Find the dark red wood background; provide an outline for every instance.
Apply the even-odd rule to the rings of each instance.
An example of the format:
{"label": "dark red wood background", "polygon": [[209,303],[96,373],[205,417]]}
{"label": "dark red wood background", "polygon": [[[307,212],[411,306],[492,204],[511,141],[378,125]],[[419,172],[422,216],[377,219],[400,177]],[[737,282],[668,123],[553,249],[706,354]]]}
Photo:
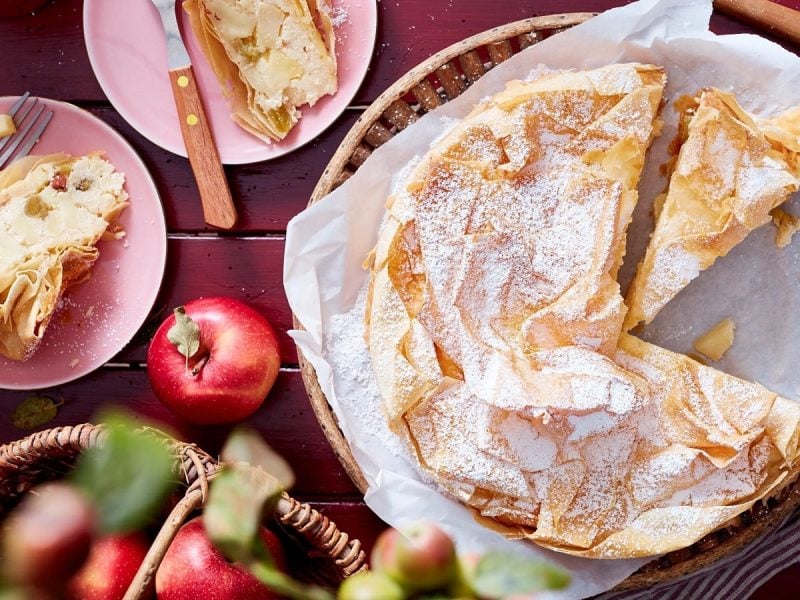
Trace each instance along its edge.
{"label": "dark red wood background", "polygon": [[[248,421],[281,453],[289,459],[298,474],[295,496],[313,503],[369,547],[384,524],[367,509],[326,442],[309,405],[297,367],[295,348],[285,332],[292,323],[281,280],[285,228],[289,219],[303,209],[327,161],[363,109],[402,74],[433,53],[458,40],[500,24],[531,16],[578,11],[601,11],[627,2],[616,0],[378,0],[379,18],[377,42],[369,74],[352,104],[333,126],[311,144],[282,158],[263,163],[225,168],[241,218],[235,231],[213,238],[197,235],[205,231],[196,187],[187,161],[158,148],[138,134],[113,109],[94,78],[82,39],[82,0],[52,0],[33,15],[0,20],[0,95],[17,95],[28,89],[35,95],[69,101],[83,107],[120,131],[141,155],[154,176],[163,200],[169,229],[169,250],[167,272],[154,313],[131,344],[106,366],[73,383],[42,392],[64,402],[53,425],[74,424],[91,420],[100,407],[117,404],[167,424],[182,436],[215,453],[229,428],[193,428],[177,421],[153,396],[143,367],[149,338],[166,310],[201,295],[230,295],[248,300],[268,316],[281,332],[283,366],[276,386],[258,413]],[[753,594],[756,599],[800,598],[800,565],[786,570]],[[23,437],[27,432],[15,429],[10,420],[11,411],[28,393],[0,390],[0,443]],[[711,23],[718,34],[751,31],[746,25],[716,13]],[[800,10],[800,0],[782,0],[783,4]]]}

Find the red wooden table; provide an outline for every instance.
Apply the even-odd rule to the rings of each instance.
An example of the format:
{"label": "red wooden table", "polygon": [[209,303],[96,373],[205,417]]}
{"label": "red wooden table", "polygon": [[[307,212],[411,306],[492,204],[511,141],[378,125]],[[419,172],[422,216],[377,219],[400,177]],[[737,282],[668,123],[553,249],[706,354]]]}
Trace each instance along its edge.
{"label": "red wooden table", "polygon": [[[41,392],[63,402],[53,426],[91,421],[100,407],[117,404],[164,423],[214,454],[230,428],[193,428],[179,422],[152,396],[144,366],[148,340],[158,323],[171,308],[198,296],[225,295],[246,299],[266,314],[281,331],[282,367],[277,384],[264,405],[249,421],[294,467],[298,475],[295,496],[312,503],[369,546],[384,524],[369,511],[330,449],[308,403],[298,367],[294,345],[285,333],[292,323],[281,281],[285,229],[289,219],[305,207],[311,192],[332,153],[365,107],[396,79],[431,54],[456,41],[505,22],[557,12],[598,11],[626,3],[621,0],[378,0],[379,16],[377,43],[368,76],[349,109],[316,141],[278,160],[225,168],[241,219],[234,231],[210,236],[204,225],[197,190],[187,161],[155,146],[130,127],[110,105],[92,74],[82,36],[82,0],[53,0],[30,16],[0,19],[0,96],[17,95],[26,89],[39,96],[65,100],[81,106],[116,128],[139,152],[152,173],[163,199],[169,231],[168,266],[159,298],[151,316],[134,340],[109,364],[75,382]],[[782,572],[752,596],[757,599],[798,598],[800,583],[800,565]],[[11,410],[29,393],[0,390],[0,444],[28,434],[15,428],[10,421]],[[746,25],[715,13],[711,27],[720,34],[750,31]],[[782,0],[782,4],[800,9],[800,0]]]}

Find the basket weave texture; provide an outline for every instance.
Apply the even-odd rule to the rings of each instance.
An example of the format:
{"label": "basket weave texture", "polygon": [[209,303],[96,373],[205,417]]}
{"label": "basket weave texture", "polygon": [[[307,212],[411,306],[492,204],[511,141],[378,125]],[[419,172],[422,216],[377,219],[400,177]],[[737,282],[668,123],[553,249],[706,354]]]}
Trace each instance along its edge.
{"label": "basket weave texture", "polygon": [[[83,424],[45,430],[0,447],[0,518],[14,507],[23,495],[39,483],[61,478],[71,470],[78,455],[84,450],[102,445],[106,436],[102,425]],[[307,557],[303,564],[303,571],[294,573],[300,579],[334,588],[346,577],[365,569],[366,557],[359,540],[351,538],[337,527],[335,523],[307,504],[301,503],[284,492],[276,508],[275,518],[289,538],[299,545]],[[156,430],[145,429],[163,440],[175,456],[175,474],[183,494],[163,524],[124,599],[136,600],[146,592],[168,547],[178,530],[191,514],[201,508],[207,497],[209,482],[220,469],[220,463],[193,444],[177,441]]]}
{"label": "basket weave texture", "polygon": [[[375,149],[430,111],[457,97],[490,69],[530,46],[592,17],[593,13],[566,13],[522,20],[494,28],[456,43],[435,54],[403,76],[372,103],[353,126],[329,162],[310,199],[309,206],[319,201],[353,175]],[[780,523],[800,505],[800,488],[794,481],[776,494],[731,521],[727,526],[708,535],[690,547],[664,555],[650,562],[617,586],[615,590],[632,590],[651,586],[696,572],[739,550],[762,533]],[[320,386],[313,367],[297,348],[304,383],[317,418],[331,446],[355,485],[364,493],[368,484],[355,459]],[[295,317],[294,326],[302,330],[302,325]]]}

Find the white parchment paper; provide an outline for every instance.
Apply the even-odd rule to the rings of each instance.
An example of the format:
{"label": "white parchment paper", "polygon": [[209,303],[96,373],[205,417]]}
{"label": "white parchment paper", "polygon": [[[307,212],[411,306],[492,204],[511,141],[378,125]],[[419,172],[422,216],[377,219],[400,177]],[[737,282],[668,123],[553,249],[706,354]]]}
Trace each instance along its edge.
{"label": "white parchment paper", "polygon": [[[368,362],[359,296],[368,278],[361,264],[376,242],[386,200],[406,164],[426,152],[432,142],[483,98],[502,90],[507,81],[526,77],[542,65],[551,68],[593,68],[616,62],[650,62],[667,68],[667,101],[711,85],[734,92],[747,110],[766,115],[800,103],[800,58],[755,35],[716,36],[708,31],[712,0],[644,0],[608,12],[531,47],[489,72],[458,98],[429,114],[375,151],[348,182],[289,222],[283,280],[291,307],[306,329],[291,333],[316,370],[321,385],[369,483],[366,502],[383,520],[395,526],[423,519],[438,521],[456,538],[460,550],[511,549],[564,565],[573,573],[573,583],[567,591],[550,594],[555,598],[582,598],[608,590],[648,560],[592,560],[566,556],[522,542],[511,542],[477,524],[465,507],[441,493],[419,473],[398,439],[388,429]],[[800,308],[800,237],[783,251],[774,247],[774,229],[770,224],[753,233],[740,246],[705,272],[674,299],[644,333],[645,339],[683,353],[690,350],[694,337],[728,315],[737,322],[735,345],[716,368],[759,382],[792,399],[800,397],[800,320],[793,318]],[[624,290],[646,245],[652,226],[650,211],[653,199],[666,185],[658,169],[667,159],[667,145],[675,137],[677,116],[669,103],[664,112],[664,133],[653,145],[640,186],[640,201],[629,230],[628,253],[620,278]]]}

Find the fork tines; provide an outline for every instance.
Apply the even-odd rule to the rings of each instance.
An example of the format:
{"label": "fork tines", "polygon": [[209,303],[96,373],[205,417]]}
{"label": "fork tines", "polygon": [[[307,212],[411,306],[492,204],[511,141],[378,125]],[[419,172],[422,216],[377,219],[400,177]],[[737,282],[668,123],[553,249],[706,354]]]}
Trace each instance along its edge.
{"label": "fork tines", "polygon": [[27,91],[12,105],[8,112],[14,121],[18,131],[0,141],[0,170],[15,160],[28,155],[33,147],[39,140],[53,115],[52,111],[44,112],[45,106],[35,97],[30,99],[30,95]]}

